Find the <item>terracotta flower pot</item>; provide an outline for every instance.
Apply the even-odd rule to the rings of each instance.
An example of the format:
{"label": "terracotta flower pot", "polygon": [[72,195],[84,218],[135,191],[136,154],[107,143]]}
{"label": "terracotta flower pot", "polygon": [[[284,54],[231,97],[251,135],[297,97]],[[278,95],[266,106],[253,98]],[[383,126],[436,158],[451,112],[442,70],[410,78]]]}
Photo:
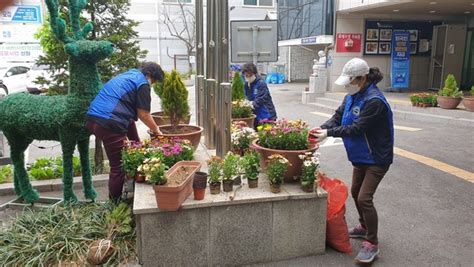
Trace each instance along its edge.
{"label": "terracotta flower pot", "polygon": [[[155,112],[151,113],[152,116],[155,122],[158,126],[171,124],[170,119],[170,117],[165,115],[163,111],[158,111],[160,112]],[[180,121],[180,124],[189,124],[190,122],[191,113],[190,115],[184,118]]]}
{"label": "terracotta flower pot", "polygon": [[196,150],[199,144],[201,138],[201,134],[203,130],[203,128],[199,126],[191,125],[179,124],[177,129],[178,133],[173,133],[172,131],[172,127],[171,125],[167,125],[159,126],[159,130],[163,133],[161,136],[170,137],[178,137],[180,138],[189,140],[194,148]]}
{"label": "terracotta flower pot", "polygon": [[135,178],[135,182],[140,183],[144,183],[145,181],[145,175],[138,173],[136,173]]}
{"label": "terracotta flower pot", "polygon": [[[197,161],[181,161],[177,163],[165,173],[168,180],[166,185],[154,185],[155,195],[158,207],[160,210],[171,211],[175,211],[179,209],[181,205],[185,200],[191,194],[193,190],[192,186],[194,173],[200,169],[201,163]],[[180,176],[182,176],[185,175],[185,177],[183,181],[177,185],[172,185],[174,180]],[[187,168],[184,171],[183,168]]]}
{"label": "terracotta flower pot", "polygon": [[197,200],[203,200],[204,198],[206,189],[205,188],[201,189],[194,188],[193,190],[194,192],[194,199]]}
{"label": "terracotta flower pot", "polygon": [[270,188],[272,193],[280,193],[281,191],[281,184],[274,184],[270,183]]}
{"label": "terracotta flower pot", "polygon": [[220,194],[221,190],[221,182],[217,182],[219,183],[210,183],[210,193],[215,195],[216,194]]}
{"label": "terracotta flower pot", "polygon": [[248,179],[248,184],[249,188],[257,188],[258,186],[258,179],[252,180],[254,179]]}
{"label": "terracotta flower pot", "polygon": [[256,116],[257,115],[252,115],[251,117],[245,118],[233,118],[231,119],[231,123],[238,121],[242,121],[246,123],[248,125],[246,126],[252,128],[254,127],[254,123]]}
{"label": "terracotta flower pot", "polygon": [[302,186],[302,188],[304,192],[308,192],[309,193],[314,192],[314,183],[311,183],[311,184],[304,186]]}
{"label": "terracotta flower pot", "polygon": [[463,104],[466,109],[466,110],[473,111],[474,111],[474,96],[464,96],[462,102]]}
{"label": "terracotta flower pot", "polygon": [[285,157],[291,164],[291,166],[289,166],[284,178],[284,182],[292,182],[298,180],[298,176],[300,176],[302,172],[302,168],[303,160],[298,157],[298,156],[307,152],[314,152],[319,148],[319,144],[310,144],[310,148],[305,150],[279,150],[266,148],[261,146],[257,144],[257,140],[255,140],[252,145],[255,150],[261,155],[260,159],[260,163],[262,170],[266,169],[268,157],[274,154],[279,154]]}
{"label": "terracotta flower pot", "polygon": [[462,99],[461,97],[451,97],[437,96],[437,101],[439,106],[444,109],[454,109],[458,106]]}
{"label": "terracotta flower pot", "polygon": [[233,191],[233,187],[234,181],[232,180],[224,180],[223,183],[223,191],[226,192],[231,192]]}

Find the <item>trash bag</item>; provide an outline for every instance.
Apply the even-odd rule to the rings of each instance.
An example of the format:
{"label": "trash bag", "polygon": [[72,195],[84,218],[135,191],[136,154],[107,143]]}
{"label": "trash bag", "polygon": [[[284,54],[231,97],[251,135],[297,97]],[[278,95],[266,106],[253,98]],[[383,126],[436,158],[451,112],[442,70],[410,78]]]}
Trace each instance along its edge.
{"label": "trash bag", "polygon": [[352,248],[349,237],[347,224],[345,218],[345,202],[348,196],[348,188],[343,182],[337,179],[332,179],[328,177],[323,173],[319,173],[319,181],[320,185],[327,193],[327,220],[326,239],[326,243],[335,250],[349,254],[352,254]]}

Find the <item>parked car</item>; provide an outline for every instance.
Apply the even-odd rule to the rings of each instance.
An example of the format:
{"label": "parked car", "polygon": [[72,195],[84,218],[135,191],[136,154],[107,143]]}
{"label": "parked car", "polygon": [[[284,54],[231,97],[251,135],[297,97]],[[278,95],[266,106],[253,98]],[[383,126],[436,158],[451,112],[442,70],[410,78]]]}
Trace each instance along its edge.
{"label": "parked car", "polygon": [[35,83],[38,77],[43,77],[47,80],[51,80],[52,79],[51,74],[49,71],[49,66],[47,65],[38,65],[34,64],[36,65],[31,66],[26,83],[26,88],[29,93],[35,94],[39,94],[47,89],[40,86],[40,85]]}
{"label": "parked car", "polygon": [[5,95],[13,93],[21,92],[25,92],[27,91],[26,87],[27,79],[29,75],[30,66],[25,64],[17,65],[0,66],[0,95]]}

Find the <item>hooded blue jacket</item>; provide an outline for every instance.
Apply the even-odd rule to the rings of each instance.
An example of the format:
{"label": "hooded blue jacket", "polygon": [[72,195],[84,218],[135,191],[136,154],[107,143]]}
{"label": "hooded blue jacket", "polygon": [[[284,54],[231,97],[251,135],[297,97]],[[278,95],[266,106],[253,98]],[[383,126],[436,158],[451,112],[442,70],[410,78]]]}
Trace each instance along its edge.
{"label": "hooded blue jacket", "polygon": [[276,120],[277,116],[273,102],[268,88],[266,83],[262,80],[260,76],[257,76],[254,82],[250,84],[250,88],[248,83],[245,83],[245,93],[248,100],[253,102],[254,108],[254,112],[257,117],[257,122],[265,119],[272,120]]}

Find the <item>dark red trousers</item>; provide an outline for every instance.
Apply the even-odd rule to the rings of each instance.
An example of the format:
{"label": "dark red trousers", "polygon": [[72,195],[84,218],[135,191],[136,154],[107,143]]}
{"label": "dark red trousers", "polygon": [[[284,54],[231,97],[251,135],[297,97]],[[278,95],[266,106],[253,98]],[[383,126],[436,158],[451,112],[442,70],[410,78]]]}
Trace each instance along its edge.
{"label": "dark red trousers", "polygon": [[121,153],[124,147],[124,141],[128,138],[129,140],[140,141],[135,122],[131,119],[127,133],[116,133],[104,128],[96,122],[90,121],[86,122],[86,128],[93,134],[102,141],[109,161],[110,168],[109,181],[108,185],[109,189],[109,197],[113,200],[117,200],[121,197],[124,183],[126,178],[122,168]]}

